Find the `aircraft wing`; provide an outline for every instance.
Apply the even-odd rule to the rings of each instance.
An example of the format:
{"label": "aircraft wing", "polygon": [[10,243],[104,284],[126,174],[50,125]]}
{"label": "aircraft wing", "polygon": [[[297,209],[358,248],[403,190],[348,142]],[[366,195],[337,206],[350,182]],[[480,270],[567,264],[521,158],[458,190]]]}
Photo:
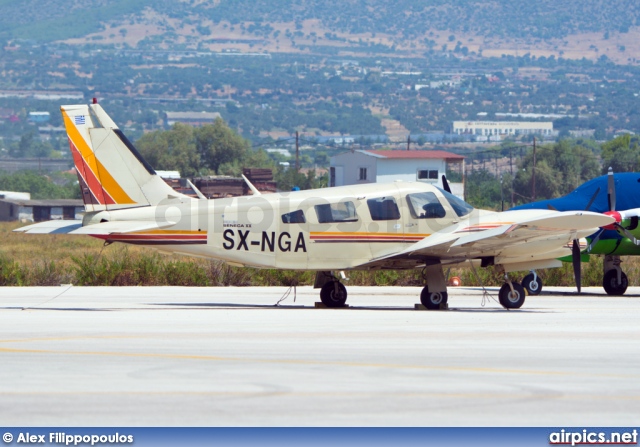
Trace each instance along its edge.
{"label": "aircraft wing", "polygon": [[122,234],[166,228],[175,225],[175,222],[164,222],[160,225],[154,221],[114,221],[95,224],[86,226],[82,226],[82,221],[78,220],[57,220],[38,223],[13,230],[15,232],[20,232],[30,234],[44,234],[107,235],[115,233]]}
{"label": "aircraft wing", "polygon": [[364,267],[371,267],[397,264],[404,260],[426,259],[439,260],[444,263],[456,262],[486,257],[519,258],[529,255],[533,257],[544,258],[544,254],[554,252],[572,240],[591,234],[598,228],[612,223],[614,219],[603,214],[573,211],[575,212],[552,212],[540,217],[504,224],[491,229],[478,231],[479,224],[471,225],[467,222],[459,224],[454,228],[435,233],[397,253],[373,260]]}

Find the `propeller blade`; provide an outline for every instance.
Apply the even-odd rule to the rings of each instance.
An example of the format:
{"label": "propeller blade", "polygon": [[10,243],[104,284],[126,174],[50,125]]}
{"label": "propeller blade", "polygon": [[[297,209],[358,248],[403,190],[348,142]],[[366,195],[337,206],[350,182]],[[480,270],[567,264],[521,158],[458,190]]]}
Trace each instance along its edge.
{"label": "propeller blade", "polygon": [[602,227],[595,235],[591,241],[587,248],[587,253],[590,253],[594,246],[596,245],[604,231],[605,231]]}
{"label": "propeller blade", "polygon": [[585,211],[588,211],[591,206],[595,200],[601,189],[602,188],[598,187],[585,208]]}
{"label": "propeller blade", "polygon": [[580,248],[578,240],[574,238],[572,249],[572,261],[574,272],[574,276],[578,292],[581,293],[581,259]]}
{"label": "propeller blade", "polygon": [[616,211],[616,200],[615,181],[613,172],[611,167],[609,167],[608,172],[608,176],[607,180],[608,184],[608,193],[609,211]]}
{"label": "propeller blade", "polygon": [[632,233],[621,225],[620,224],[616,224],[616,229],[617,229],[619,233],[623,233],[626,237],[630,239],[633,244],[637,246],[640,245],[640,241],[638,241]]}
{"label": "propeller blade", "polygon": [[442,178],[443,189],[448,192],[451,193],[451,190],[448,182],[445,175],[443,173]]}

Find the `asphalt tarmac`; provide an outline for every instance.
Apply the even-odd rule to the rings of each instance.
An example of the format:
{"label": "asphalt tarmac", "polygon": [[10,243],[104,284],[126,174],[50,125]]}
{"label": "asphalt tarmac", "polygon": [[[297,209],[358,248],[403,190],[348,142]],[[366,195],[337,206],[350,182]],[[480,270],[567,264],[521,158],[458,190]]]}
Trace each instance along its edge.
{"label": "asphalt tarmac", "polygon": [[521,310],[506,311],[497,302],[497,288],[489,289],[495,300],[476,288],[449,288],[449,311],[415,311],[420,288],[349,287],[348,309],[317,309],[318,291],[304,286],[278,304],[287,288],[65,287],[2,288],[0,295],[0,419],[5,426],[545,426],[564,427],[637,425],[640,414],[640,288],[631,288],[624,297],[607,297],[601,288],[588,288],[578,297],[571,288],[546,288],[541,296],[529,297]]}

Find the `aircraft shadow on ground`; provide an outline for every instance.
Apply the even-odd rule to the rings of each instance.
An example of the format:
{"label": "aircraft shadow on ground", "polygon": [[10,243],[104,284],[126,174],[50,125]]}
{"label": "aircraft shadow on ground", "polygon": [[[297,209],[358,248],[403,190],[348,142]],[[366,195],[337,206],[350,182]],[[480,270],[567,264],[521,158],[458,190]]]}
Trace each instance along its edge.
{"label": "aircraft shadow on ground", "polygon": [[35,311],[43,310],[48,311],[85,311],[92,312],[109,311],[120,310],[118,309],[98,308],[66,307],[56,307],[58,308],[50,307],[43,307],[35,306],[31,307],[13,306],[8,306],[4,307],[0,307],[0,309],[5,310],[12,310]]}
{"label": "aircraft shadow on ground", "polygon": [[[340,311],[395,311],[393,312],[403,311],[416,312],[417,310],[413,307],[395,307],[357,306],[349,305],[349,307],[339,308],[318,308],[307,305],[294,305],[284,304],[276,305],[244,304],[230,303],[156,303],[151,305],[165,306],[186,307],[196,307],[214,309],[218,308],[253,309],[304,310],[312,310],[325,311],[329,310]],[[431,311],[423,310],[418,310],[421,312],[475,312],[513,312],[536,313],[547,313],[547,310],[533,309],[525,309],[509,310],[501,307],[489,308],[491,307],[471,308],[452,307],[447,310],[435,310]]]}
{"label": "aircraft shadow on ground", "polygon": [[[609,295],[604,292],[587,292],[583,291],[579,294],[576,290],[570,291],[550,291],[543,289],[540,295],[527,296],[528,299],[539,297],[552,296],[580,297],[592,297],[609,298],[640,297],[640,294],[634,294],[626,293],[623,295]],[[491,287],[486,289],[488,292],[497,296],[498,292],[498,288]],[[466,290],[482,291],[482,287],[465,287]]]}

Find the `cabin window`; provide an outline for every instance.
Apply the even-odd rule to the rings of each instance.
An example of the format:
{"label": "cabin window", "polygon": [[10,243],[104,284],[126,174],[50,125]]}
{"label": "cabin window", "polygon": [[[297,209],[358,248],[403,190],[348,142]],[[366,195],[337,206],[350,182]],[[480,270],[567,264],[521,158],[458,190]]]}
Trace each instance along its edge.
{"label": "cabin window", "polygon": [[359,181],[363,181],[367,180],[367,168],[361,168],[363,167],[359,168]]}
{"label": "cabin window", "polygon": [[350,201],[331,204],[314,205],[314,206],[318,219],[318,223],[331,223],[352,222],[356,222],[358,219],[355,209],[354,203]]}
{"label": "cabin window", "polygon": [[282,220],[283,223],[288,224],[302,223],[306,223],[306,220],[304,214],[302,210],[298,210],[296,211],[284,214],[281,216]]}
{"label": "cabin window", "polygon": [[393,220],[398,220],[400,217],[400,213],[396,202],[393,197],[383,197],[366,200],[372,220],[376,221]]}
{"label": "cabin window", "polygon": [[438,178],[438,170],[418,170],[418,180],[437,180]]}
{"label": "cabin window", "polygon": [[474,208],[463,200],[452,194],[446,191],[445,191],[438,187],[438,188],[458,216],[461,217],[465,216],[471,212]]}
{"label": "cabin window", "polygon": [[447,213],[435,194],[431,192],[424,192],[422,193],[411,194],[407,195],[407,200],[412,217],[419,219],[443,218]]}

